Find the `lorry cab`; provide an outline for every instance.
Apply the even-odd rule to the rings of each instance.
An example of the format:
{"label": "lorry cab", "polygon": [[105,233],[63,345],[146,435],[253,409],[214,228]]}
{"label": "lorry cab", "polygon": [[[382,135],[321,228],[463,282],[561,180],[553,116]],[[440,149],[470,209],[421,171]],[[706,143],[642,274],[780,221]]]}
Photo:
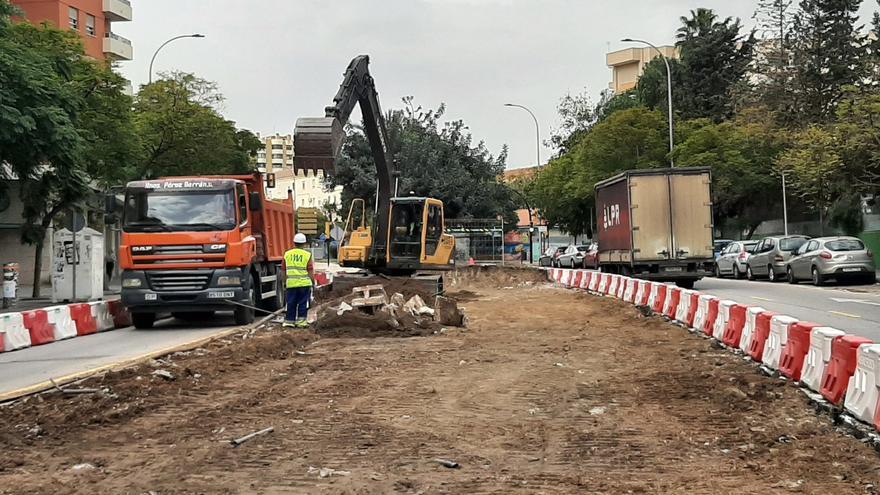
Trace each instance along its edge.
{"label": "lorry cab", "polygon": [[280,264],[283,252],[291,246],[294,227],[292,198],[287,204],[263,200],[263,181],[259,174],[241,176],[179,177],[135,181],[128,184],[124,192],[119,260],[122,271],[122,301],[131,311],[137,327],[150,327],[160,311],[185,316],[190,313],[203,315],[222,310],[234,310],[237,324],[245,324],[253,320],[253,306],[271,308],[281,305]]}

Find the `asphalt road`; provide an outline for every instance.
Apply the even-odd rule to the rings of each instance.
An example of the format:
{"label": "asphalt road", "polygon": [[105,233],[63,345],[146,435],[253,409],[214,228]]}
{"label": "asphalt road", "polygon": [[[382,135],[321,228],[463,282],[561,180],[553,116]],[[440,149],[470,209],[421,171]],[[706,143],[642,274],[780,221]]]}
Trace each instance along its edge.
{"label": "asphalt road", "polygon": [[759,281],[706,278],[697,283],[695,288],[702,292],[743,304],[757,305],[769,310],[788,315],[803,321],[811,321],[836,328],[851,334],[856,334],[880,342],[880,291],[877,286],[827,287],[817,287],[804,283],[797,285]]}
{"label": "asphalt road", "polygon": [[68,375],[127,360],[210,336],[232,327],[234,322],[231,314],[221,314],[203,323],[187,323],[171,318],[157,322],[155,328],[148,330],[138,330],[132,327],[90,335],[0,354],[0,394]]}

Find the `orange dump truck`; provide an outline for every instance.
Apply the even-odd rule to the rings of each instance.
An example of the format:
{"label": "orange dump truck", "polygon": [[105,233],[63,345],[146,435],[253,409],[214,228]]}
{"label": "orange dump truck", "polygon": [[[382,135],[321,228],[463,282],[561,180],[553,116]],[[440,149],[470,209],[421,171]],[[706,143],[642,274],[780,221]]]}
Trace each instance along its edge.
{"label": "orange dump truck", "polygon": [[256,307],[269,311],[282,307],[284,294],[283,253],[292,247],[295,217],[292,197],[280,203],[266,198],[263,177],[256,173],[252,175],[188,177],[172,177],[131,182],[125,187],[119,264],[122,271],[122,302],[132,313],[134,325],[138,328],[151,328],[158,313],[168,313],[183,318],[204,318],[219,310],[234,310],[236,324],[246,324],[254,321]]}

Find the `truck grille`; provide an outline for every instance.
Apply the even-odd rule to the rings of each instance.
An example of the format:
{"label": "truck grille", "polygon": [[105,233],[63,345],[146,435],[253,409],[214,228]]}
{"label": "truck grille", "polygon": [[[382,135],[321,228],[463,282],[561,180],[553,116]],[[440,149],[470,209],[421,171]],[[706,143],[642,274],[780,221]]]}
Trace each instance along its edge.
{"label": "truck grille", "polygon": [[147,279],[151,288],[158,292],[189,291],[198,291],[206,289],[210,282],[212,275],[212,271],[201,270],[197,271],[184,271],[147,273]]}

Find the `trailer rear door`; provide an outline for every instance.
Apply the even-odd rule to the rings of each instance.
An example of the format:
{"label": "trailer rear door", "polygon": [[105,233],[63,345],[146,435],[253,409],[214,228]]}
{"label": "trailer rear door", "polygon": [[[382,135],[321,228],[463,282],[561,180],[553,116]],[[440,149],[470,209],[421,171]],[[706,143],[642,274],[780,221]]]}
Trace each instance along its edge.
{"label": "trailer rear door", "polygon": [[713,258],[713,248],[712,244],[713,234],[710,183],[710,174],[706,172],[699,174],[678,174],[670,175],[670,182],[672,201],[673,256],[679,258]]}
{"label": "trailer rear door", "polygon": [[667,175],[657,175],[634,175],[629,177],[632,218],[633,252],[633,259],[638,261],[667,260],[673,244],[671,236],[669,183]]}

